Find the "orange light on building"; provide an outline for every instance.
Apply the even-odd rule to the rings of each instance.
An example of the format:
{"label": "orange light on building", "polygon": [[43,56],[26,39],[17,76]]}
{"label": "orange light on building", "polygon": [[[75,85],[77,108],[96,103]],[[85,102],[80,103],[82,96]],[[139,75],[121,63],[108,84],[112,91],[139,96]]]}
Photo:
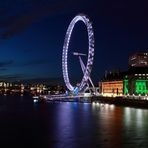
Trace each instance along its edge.
{"label": "orange light on building", "polygon": [[111,96],[109,97],[122,96],[123,94],[123,81],[110,81],[106,82],[101,82],[101,88],[103,97],[104,96]]}

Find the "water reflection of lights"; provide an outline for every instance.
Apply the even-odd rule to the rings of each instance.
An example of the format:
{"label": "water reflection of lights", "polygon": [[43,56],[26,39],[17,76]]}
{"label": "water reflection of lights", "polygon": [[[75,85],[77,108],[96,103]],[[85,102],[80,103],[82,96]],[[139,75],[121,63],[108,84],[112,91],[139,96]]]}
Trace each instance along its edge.
{"label": "water reflection of lights", "polygon": [[137,118],[140,122],[142,119],[142,110],[141,109],[137,109]]}
{"label": "water reflection of lights", "polygon": [[125,110],[125,122],[128,123],[129,123],[129,122],[131,119],[131,111],[129,107],[126,107]]}
{"label": "water reflection of lights", "polygon": [[142,127],[142,125],[144,118],[145,114],[145,110],[141,109],[132,108],[126,107],[124,110],[125,116],[124,121],[125,119],[126,126],[128,126],[132,125],[138,127]]}
{"label": "water reflection of lights", "polygon": [[104,107],[106,110],[114,110],[115,106],[112,104],[105,104]]}
{"label": "water reflection of lights", "polygon": [[100,105],[99,104],[97,101],[96,105]]}
{"label": "water reflection of lights", "polygon": [[110,105],[110,107],[113,111],[115,107],[115,105]]}
{"label": "water reflection of lights", "polygon": [[83,104],[85,105],[89,105],[89,103],[84,102]]}
{"label": "water reflection of lights", "polygon": [[114,110],[115,106],[116,105],[110,104],[106,104],[97,102],[93,102],[92,105],[94,108],[99,107],[101,107],[105,109],[106,110]]}

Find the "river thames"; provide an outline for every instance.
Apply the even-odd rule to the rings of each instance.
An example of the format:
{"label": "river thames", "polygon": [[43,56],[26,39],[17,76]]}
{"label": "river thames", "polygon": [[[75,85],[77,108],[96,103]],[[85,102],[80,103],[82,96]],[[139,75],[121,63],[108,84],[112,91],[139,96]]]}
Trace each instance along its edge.
{"label": "river thames", "polygon": [[0,141],[1,147],[26,147],[55,148],[82,148],[80,147],[89,148],[127,148],[127,147],[134,148],[144,148],[148,147],[148,109],[143,109],[124,107],[117,106],[105,104],[106,105],[101,104],[77,103],[60,102],[42,103],[33,103],[33,99],[30,97],[12,97],[4,96],[0,98]]}

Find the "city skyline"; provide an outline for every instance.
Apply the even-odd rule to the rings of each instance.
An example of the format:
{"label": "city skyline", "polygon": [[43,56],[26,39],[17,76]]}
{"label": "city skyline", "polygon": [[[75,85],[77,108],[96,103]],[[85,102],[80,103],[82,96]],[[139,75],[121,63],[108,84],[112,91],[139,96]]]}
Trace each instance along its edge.
{"label": "city skyline", "polygon": [[[62,52],[66,31],[70,22],[77,14],[82,13],[86,14],[93,23],[95,38],[95,54],[92,76],[93,81],[96,82],[101,78],[105,70],[110,70],[119,68],[125,70],[128,68],[128,58],[130,54],[139,51],[147,51],[148,45],[148,31],[147,27],[148,23],[147,16],[148,12],[147,7],[147,2],[129,1],[118,1],[116,0],[111,2],[108,0],[98,2],[97,0],[89,1],[77,0],[73,2],[67,0],[59,2],[58,1],[44,0],[41,2],[40,0],[24,1],[18,1],[13,2],[10,0],[0,2],[1,11],[0,36],[0,46],[1,50],[0,59],[0,79],[14,80],[31,79],[42,79],[57,80],[53,82],[60,82],[64,83],[62,76]],[[81,22],[76,24],[72,36],[70,48],[71,52],[76,50],[86,53],[87,51],[87,34],[85,26]],[[80,68],[79,61],[69,53],[69,68],[71,72],[70,75],[75,80],[81,79],[82,74],[78,75]]]}

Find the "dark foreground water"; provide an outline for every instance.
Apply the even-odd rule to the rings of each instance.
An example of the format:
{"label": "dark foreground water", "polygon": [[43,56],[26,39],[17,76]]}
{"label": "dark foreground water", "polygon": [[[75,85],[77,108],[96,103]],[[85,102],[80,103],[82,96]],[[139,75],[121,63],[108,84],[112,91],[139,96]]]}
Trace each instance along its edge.
{"label": "dark foreground water", "polygon": [[117,107],[113,105],[86,104],[76,103],[54,103],[34,104],[31,98],[27,97],[0,97],[0,147],[4,148],[9,146],[10,147],[43,148],[82,148],[136,148],[148,148],[148,110],[144,109],[138,109],[126,107]]}

